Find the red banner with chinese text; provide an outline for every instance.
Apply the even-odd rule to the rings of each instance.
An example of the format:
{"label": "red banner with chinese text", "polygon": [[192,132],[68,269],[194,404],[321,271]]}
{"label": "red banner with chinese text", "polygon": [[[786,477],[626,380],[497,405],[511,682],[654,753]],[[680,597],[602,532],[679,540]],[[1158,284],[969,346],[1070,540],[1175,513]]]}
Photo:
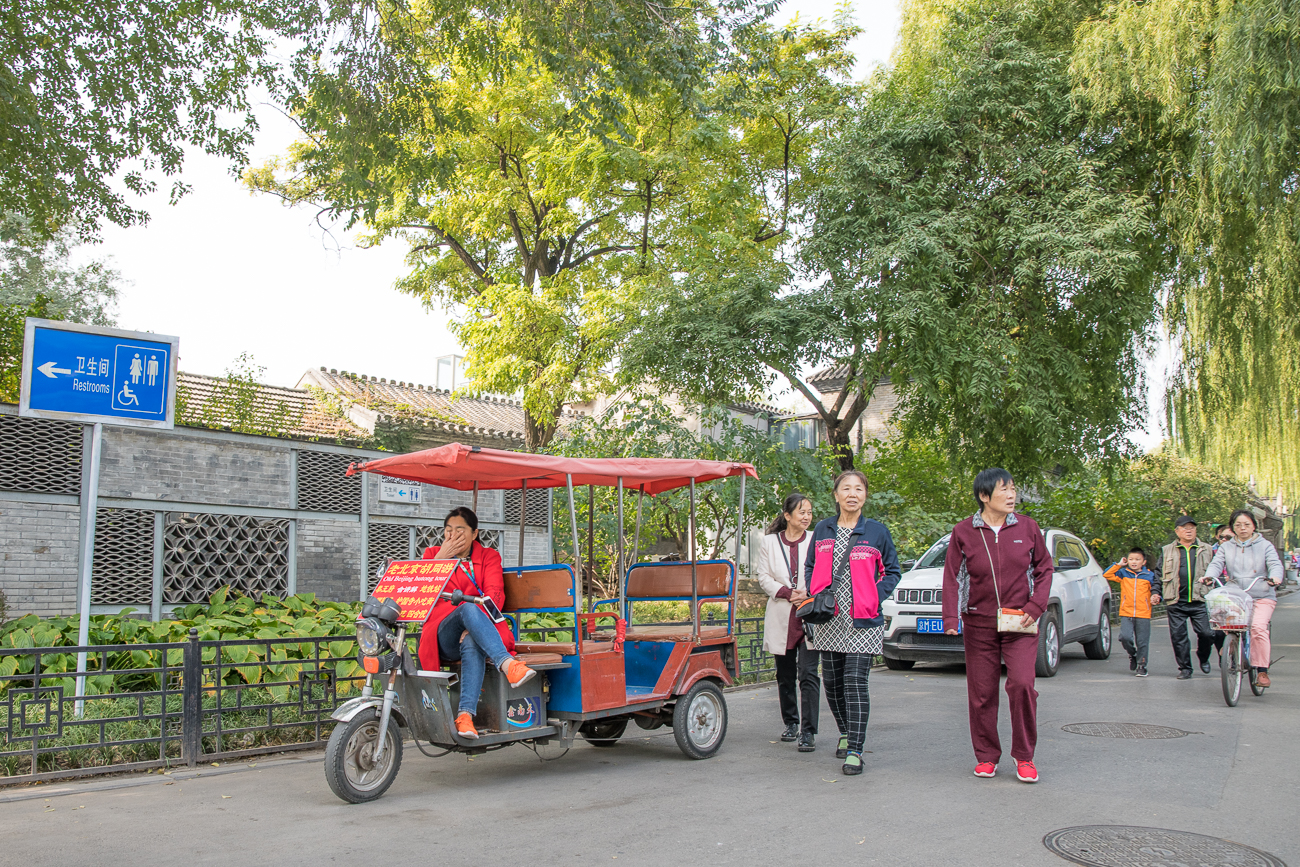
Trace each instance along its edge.
{"label": "red banner with chinese text", "polygon": [[391,563],[371,595],[380,600],[391,597],[401,609],[399,621],[424,623],[460,560],[415,560],[411,561],[396,561]]}

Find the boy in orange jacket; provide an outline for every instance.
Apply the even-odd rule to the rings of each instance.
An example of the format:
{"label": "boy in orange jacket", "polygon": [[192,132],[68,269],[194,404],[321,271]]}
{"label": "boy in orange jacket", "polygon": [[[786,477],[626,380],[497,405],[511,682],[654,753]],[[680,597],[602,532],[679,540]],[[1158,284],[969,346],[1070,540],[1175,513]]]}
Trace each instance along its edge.
{"label": "boy in orange jacket", "polygon": [[1158,579],[1146,566],[1146,557],[1143,549],[1134,546],[1124,559],[1105,572],[1106,579],[1119,583],[1121,592],[1120,619],[1120,641],[1130,657],[1130,669],[1139,677],[1146,677],[1152,607],[1161,601]]}

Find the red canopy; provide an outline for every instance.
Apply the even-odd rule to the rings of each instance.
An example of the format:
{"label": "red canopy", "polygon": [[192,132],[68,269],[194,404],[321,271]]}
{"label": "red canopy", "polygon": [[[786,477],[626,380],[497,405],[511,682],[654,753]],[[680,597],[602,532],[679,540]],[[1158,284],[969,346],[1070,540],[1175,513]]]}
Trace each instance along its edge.
{"label": "red canopy", "polygon": [[353,464],[346,473],[369,472],[461,490],[472,490],[477,482],[479,490],[520,489],[526,479],[528,488],[564,487],[570,474],[574,485],[616,486],[620,476],[626,489],[636,490],[644,484],[646,493],[653,495],[690,485],[691,479],[701,482],[742,475],[758,478],[753,465],[736,462],[642,458],[587,459],[558,457],[452,444],[413,453]]}

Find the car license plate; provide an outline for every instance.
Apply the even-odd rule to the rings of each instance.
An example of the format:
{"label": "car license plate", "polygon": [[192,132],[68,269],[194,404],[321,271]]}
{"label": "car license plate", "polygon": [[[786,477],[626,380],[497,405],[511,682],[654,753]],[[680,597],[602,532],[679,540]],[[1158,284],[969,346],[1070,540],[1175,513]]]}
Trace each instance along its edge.
{"label": "car license plate", "polygon": [[[944,631],[942,618],[923,617],[917,619],[917,633],[936,634],[942,634]],[[958,632],[961,633],[961,623],[959,620],[958,625]]]}

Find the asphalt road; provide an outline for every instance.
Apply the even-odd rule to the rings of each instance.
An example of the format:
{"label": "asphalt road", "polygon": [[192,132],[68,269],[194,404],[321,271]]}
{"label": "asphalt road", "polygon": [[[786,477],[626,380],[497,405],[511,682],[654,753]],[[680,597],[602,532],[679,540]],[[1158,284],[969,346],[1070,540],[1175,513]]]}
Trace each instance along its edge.
{"label": "asphalt road", "polygon": [[[1250,845],[1300,867],[1300,593],[1283,599],[1274,620],[1274,687],[1259,699],[1246,692],[1236,709],[1222,701],[1218,673],[1179,683],[1163,620],[1154,624],[1152,677],[1133,678],[1118,642],[1109,661],[1090,662],[1072,645],[1056,678],[1040,681],[1038,764],[1043,781],[1031,786],[1016,781],[1007,757],[997,779],[975,779],[967,728],[963,668],[956,666],[872,672],[873,708],[864,776],[844,778],[834,757],[834,722],[823,706],[821,744],[812,755],[776,741],[780,728],[774,688],[729,693],[730,727],[723,749],[713,760],[689,761],[678,751],[670,733],[636,730],[612,750],[579,745],[558,761],[543,763],[520,746],[475,758],[428,759],[408,747],[400,776],[384,799],[355,807],[338,801],[326,787],[319,755],[155,775],[0,790],[0,861],[15,865],[285,865],[338,863],[495,864],[729,864],[1064,865],[1041,841],[1054,828],[1098,824],[1135,825],[1197,832]],[[1124,740],[1068,734],[1061,726],[1077,722],[1157,723],[1193,733],[1175,740]],[[1004,710],[1004,750],[1011,743]]]}

